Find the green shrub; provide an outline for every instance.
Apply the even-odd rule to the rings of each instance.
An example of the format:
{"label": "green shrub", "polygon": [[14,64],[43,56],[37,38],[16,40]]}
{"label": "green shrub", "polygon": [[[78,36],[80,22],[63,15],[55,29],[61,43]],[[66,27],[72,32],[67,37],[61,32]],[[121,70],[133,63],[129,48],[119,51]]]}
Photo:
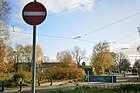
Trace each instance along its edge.
{"label": "green shrub", "polygon": [[45,72],[39,72],[36,74],[36,78],[37,80],[36,79],[37,83],[39,79],[40,83],[43,83],[47,81],[47,76]]}
{"label": "green shrub", "polygon": [[15,83],[19,85],[21,80],[23,83],[27,83],[30,84],[31,82],[31,72],[17,72],[19,73],[15,73],[13,76],[13,81],[14,79]]}
{"label": "green shrub", "polygon": [[13,73],[0,73],[0,80],[7,80],[13,77]]}
{"label": "green shrub", "polygon": [[0,88],[2,86],[2,82],[4,82],[5,87],[12,87],[17,86],[17,85],[13,79],[7,79],[9,80],[4,80],[0,81]]}

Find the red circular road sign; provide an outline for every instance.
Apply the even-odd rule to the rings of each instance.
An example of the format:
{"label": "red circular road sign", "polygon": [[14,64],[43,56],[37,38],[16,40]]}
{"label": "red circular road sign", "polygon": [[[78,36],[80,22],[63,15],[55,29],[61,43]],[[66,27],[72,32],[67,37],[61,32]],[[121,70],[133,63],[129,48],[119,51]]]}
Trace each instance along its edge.
{"label": "red circular road sign", "polygon": [[38,2],[31,2],[26,5],[25,6],[23,9],[22,14],[22,16],[25,22],[31,25],[38,25],[44,21],[47,15],[47,11],[43,4],[42,4]]}

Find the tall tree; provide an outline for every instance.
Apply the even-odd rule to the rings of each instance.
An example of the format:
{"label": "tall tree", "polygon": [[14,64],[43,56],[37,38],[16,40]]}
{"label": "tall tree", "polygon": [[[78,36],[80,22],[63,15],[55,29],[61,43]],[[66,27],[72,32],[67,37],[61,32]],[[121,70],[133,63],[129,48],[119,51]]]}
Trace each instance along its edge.
{"label": "tall tree", "polygon": [[104,73],[105,75],[105,70],[109,70],[110,72],[113,59],[112,56],[110,52],[109,45],[106,41],[102,42],[98,43],[100,44],[95,45],[94,49],[93,47],[93,52],[91,58],[91,64],[95,69],[95,70],[98,74],[101,70],[103,75]]}
{"label": "tall tree", "polygon": [[6,22],[8,21],[10,17],[9,17],[11,9],[9,5],[9,4],[8,0],[0,0],[0,21],[4,23],[8,23]]}
{"label": "tall tree", "polygon": [[[24,48],[25,54],[24,52],[26,63],[28,63],[28,70],[31,71],[32,55],[32,45],[26,45]],[[41,61],[44,55],[43,54],[42,48],[41,48],[39,44],[37,44],[36,47],[36,62],[37,66],[41,65]]]}
{"label": "tall tree", "polygon": [[37,44],[36,49],[36,58],[37,66],[41,65],[42,63],[42,59],[44,56],[42,49],[39,44]]}
{"label": "tall tree", "polygon": [[116,67],[118,71],[119,72],[124,71],[130,67],[130,63],[127,56],[120,52],[121,53],[116,53],[114,63],[113,62],[114,67]]}
{"label": "tall tree", "polygon": [[62,68],[71,68],[76,67],[76,65],[72,57],[72,56],[68,50],[63,51],[59,52],[57,54],[57,60],[59,61]]}
{"label": "tall tree", "polygon": [[6,55],[6,46],[3,39],[1,37],[0,39],[0,62],[4,62],[4,59]]}
{"label": "tall tree", "polygon": [[72,54],[76,62],[78,68],[79,68],[82,60],[86,58],[85,56],[86,52],[84,49],[82,51],[80,47],[77,46],[76,45],[72,51]]}
{"label": "tall tree", "polygon": [[24,53],[25,59],[25,63],[29,64],[28,65],[28,68],[27,66],[29,73],[31,71],[32,61],[32,45],[28,45],[24,46],[25,55]]}
{"label": "tall tree", "polygon": [[0,38],[4,39],[2,40],[7,40],[9,37],[9,33],[7,29],[6,24],[7,24],[10,17],[9,18],[11,9],[9,6],[9,4],[7,0],[0,0]]}
{"label": "tall tree", "polygon": [[6,66],[8,71],[13,71],[14,57],[14,50],[10,45],[8,48],[7,46],[6,55]]}
{"label": "tall tree", "polygon": [[15,71],[18,72],[19,67],[19,63],[25,62],[24,61],[24,56],[23,58],[24,54],[24,46],[20,44],[17,44],[15,49],[16,49],[14,52],[14,61],[15,59],[14,65]]}
{"label": "tall tree", "polygon": [[5,53],[6,49],[5,44],[4,45],[4,41],[1,37],[0,39],[0,72],[3,73],[7,71],[6,64],[5,65],[5,61],[6,51]]}
{"label": "tall tree", "polygon": [[130,69],[130,61],[127,59],[123,59],[120,65],[120,71],[128,71],[126,70]]}
{"label": "tall tree", "polygon": [[[26,70],[31,71],[32,61],[32,45],[26,45],[24,46],[20,44],[17,44],[15,49],[16,49],[14,52],[15,66],[16,71],[18,71],[19,67],[19,63],[27,63],[28,67],[26,67]],[[41,59],[43,56],[43,52],[39,44],[37,44],[36,47],[36,64],[39,65],[41,64]],[[22,69],[21,67],[20,69]]]}
{"label": "tall tree", "polygon": [[[7,0],[0,0],[0,62],[4,62],[6,60],[4,60],[6,56],[6,50],[7,44],[6,46],[6,41],[9,37],[9,34],[7,29],[5,25],[6,25],[6,22],[7,24],[9,19],[7,18],[9,18],[8,16],[10,13],[10,9],[9,4]],[[6,63],[2,63],[0,64],[4,64]],[[4,67],[6,66],[2,66],[0,67]]]}

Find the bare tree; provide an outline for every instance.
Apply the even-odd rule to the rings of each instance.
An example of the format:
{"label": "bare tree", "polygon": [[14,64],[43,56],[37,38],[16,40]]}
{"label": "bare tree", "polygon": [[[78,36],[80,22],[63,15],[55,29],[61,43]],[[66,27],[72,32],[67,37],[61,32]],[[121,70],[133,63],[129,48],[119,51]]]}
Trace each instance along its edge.
{"label": "bare tree", "polygon": [[85,49],[81,50],[81,48],[77,46],[76,45],[72,51],[72,54],[76,62],[78,68],[79,68],[82,60],[86,58],[85,56],[86,52]]}
{"label": "bare tree", "polygon": [[116,65],[118,72],[120,72],[130,67],[130,63],[127,56],[120,52],[121,53],[117,53],[115,56],[114,65],[115,67]]}
{"label": "bare tree", "polygon": [[0,21],[4,23],[7,23],[10,17],[9,18],[11,9],[9,6],[9,2],[6,0],[0,0]]}
{"label": "bare tree", "polygon": [[23,55],[24,57],[24,46],[20,44],[17,44],[15,49],[16,49],[14,52],[14,67],[16,72],[18,72],[19,67],[19,63],[23,62],[24,60]]}

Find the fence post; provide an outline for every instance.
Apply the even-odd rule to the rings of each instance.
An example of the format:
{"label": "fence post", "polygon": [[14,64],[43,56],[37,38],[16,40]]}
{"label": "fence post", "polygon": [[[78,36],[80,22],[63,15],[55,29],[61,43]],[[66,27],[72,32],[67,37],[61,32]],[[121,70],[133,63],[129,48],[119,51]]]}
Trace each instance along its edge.
{"label": "fence post", "polygon": [[49,85],[52,85],[52,78],[50,78],[51,84]]}
{"label": "fence post", "polygon": [[40,78],[38,78],[38,86],[40,86]]}
{"label": "fence post", "polygon": [[20,87],[19,91],[22,91],[22,81],[20,81]]}
{"label": "fence post", "polygon": [[3,93],[5,86],[4,81],[2,81],[2,90],[1,90]]}

